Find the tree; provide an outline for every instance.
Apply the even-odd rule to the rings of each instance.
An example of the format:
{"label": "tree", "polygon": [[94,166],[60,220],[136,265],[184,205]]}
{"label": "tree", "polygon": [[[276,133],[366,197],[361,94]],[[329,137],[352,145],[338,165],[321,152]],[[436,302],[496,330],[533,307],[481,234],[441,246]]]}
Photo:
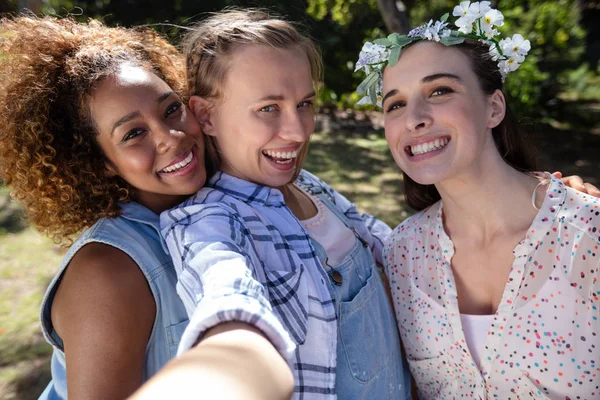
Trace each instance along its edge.
{"label": "tree", "polygon": [[409,10],[408,10],[405,2],[394,0],[376,0],[383,20],[389,33],[396,32],[402,34],[406,34],[410,31]]}

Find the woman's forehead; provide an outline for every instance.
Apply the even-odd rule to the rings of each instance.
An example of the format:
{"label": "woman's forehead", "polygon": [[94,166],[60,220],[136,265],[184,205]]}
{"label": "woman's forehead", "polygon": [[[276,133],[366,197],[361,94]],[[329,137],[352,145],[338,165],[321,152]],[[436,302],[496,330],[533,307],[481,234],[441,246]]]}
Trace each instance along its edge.
{"label": "woman's forehead", "polygon": [[438,43],[427,41],[423,41],[410,46],[403,51],[396,65],[387,67],[384,72],[383,79],[384,89],[386,86],[417,81],[422,81],[424,77],[441,74],[449,74],[458,76],[462,76],[469,73],[471,69],[467,58],[461,51]]}

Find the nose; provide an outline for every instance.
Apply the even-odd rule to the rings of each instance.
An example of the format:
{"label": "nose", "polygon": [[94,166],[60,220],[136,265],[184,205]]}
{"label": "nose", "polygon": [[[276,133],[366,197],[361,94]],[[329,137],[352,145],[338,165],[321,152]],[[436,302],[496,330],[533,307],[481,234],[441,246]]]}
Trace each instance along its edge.
{"label": "nose", "polygon": [[419,132],[426,128],[432,124],[432,119],[430,105],[425,101],[421,99],[415,99],[406,103],[405,110],[405,121],[406,129],[410,132]]}
{"label": "nose", "polygon": [[280,127],[280,137],[286,140],[297,142],[302,142],[306,141],[312,132],[314,124],[314,119],[313,115],[305,110],[295,109],[285,114]]}
{"label": "nose", "polygon": [[160,154],[164,154],[174,147],[177,147],[177,145],[183,136],[186,134],[182,131],[164,125],[156,130],[155,138],[157,151]]}

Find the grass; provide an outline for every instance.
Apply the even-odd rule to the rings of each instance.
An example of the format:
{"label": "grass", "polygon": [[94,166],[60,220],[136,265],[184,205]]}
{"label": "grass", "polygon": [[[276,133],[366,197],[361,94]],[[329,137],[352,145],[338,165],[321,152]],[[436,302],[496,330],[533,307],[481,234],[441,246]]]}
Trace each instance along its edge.
{"label": "grass", "polygon": [[31,228],[28,227],[17,232],[10,232],[3,234],[0,239],[0,399],[27,399],[36,398],[47,384],[49,377],[49,357],[51,349],[42,336],[38,319],[40,304],[45,290],[60,263],[62,252],[57,246]]}
{"label": "grass", "polygon": [[[0,186],[0,399],[26,400],[37,398],[49,380],[49,359],[51,350],[42,337],[38,320],[39,306],[46,287],[60,264],[62,250],[22,222],[20,210],[15,203],[6,201],[8,190]],[[389,152],[381,129],[374,129],[368,121],[354,120],[352,115],[347,118],[319,115],[317,129],[312,141],[306,167],[355,203],[360,210],[374,214],[391,225],[396,225],[411,213],[402,199],[401,176]],[[542,126],[537,137],[536,144],[541,151],[541,170],[560,170],[566,174],[579,174],[587,181],[598,185],[600,172],[600,133],[597,128],[585,130],[572,123],[564,130],[566,122]],[[598,109],[588,108],[579,115],[572,113],[572,121],[580,121],[584,118],[600,121]]]}

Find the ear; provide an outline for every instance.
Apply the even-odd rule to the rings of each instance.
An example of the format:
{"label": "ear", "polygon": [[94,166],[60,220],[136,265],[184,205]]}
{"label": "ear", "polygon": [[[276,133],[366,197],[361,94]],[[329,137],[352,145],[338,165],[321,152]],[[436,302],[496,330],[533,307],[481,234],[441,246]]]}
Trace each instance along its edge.
{"label": "ear", "polygon": [[119,175],[118,172],[117,168],[109,161],[107,161],[105,165],[105,168],[104,173],[105,177],[111,178]]}
{"label": "ear", "polygon": [[198,122],[199,123],[204,134],[211,136],[217,136],[212,121],[212,115],[211,111],[213,108],[213,104],[208,100],[204,98],[197,96],[191,96],[189,103],[189,107]]}
{"label": "ear", "polygon": [[488,128],[494,128],[500,124],[503,120],[505,116],[506,112],[506,104],[504,95],[501,90],[496,90],[492,95],[488,97],[488,106],[490,111],[488,119]]}

